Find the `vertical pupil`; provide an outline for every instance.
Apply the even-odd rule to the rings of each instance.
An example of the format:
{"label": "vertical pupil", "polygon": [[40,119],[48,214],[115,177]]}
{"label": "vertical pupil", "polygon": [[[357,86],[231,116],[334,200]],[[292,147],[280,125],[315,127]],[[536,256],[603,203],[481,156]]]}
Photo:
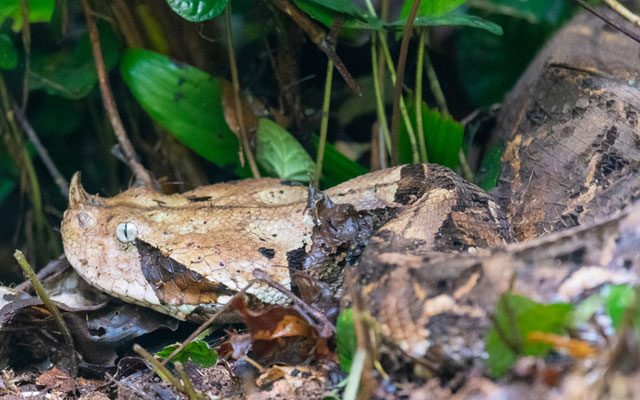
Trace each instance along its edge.
{"label": "vertical pupil", "polygon": [[127,240],[128,238],[127,229],[128,223],[125,223],[124,226],[124,236]]}

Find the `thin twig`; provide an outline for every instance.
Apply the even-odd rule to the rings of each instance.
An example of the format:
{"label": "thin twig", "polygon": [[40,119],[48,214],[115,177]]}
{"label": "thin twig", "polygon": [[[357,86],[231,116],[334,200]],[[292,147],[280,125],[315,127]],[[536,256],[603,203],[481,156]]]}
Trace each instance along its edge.
{"label": "thin twig", "polygon": [[226,7],[225,11],[226,31],[226,35],[228,54],[230,65],[234,98],[235,118],[238,127],[238,131],[240,138],[241,148],[241,153],[243,149],[254,178],[260,178],[260,174],[251,148],[248,139],[248,133],[245,127],[242,111],[242,105],[240,99],[240,91],[238,74],[233,44],[231,18],[231,3],[229,2]]}
{"label": "thin twig", "polygon": [[196,394],[195,398],[190,396],[184,384],[171,373],[166,366],[161,363],[156,359],[145,349],[138,344],[134,344],[132,349],[152,365],[153,371],[158,374],[161,378],[165,379],[171,383],[177,390],[189,396],[190,400],[198,400],[199,398]]}
{"label": "thin twig", "polygon": [[619,14],[631,22],[637,25],[640,25],[640,17],[631,11],[623,5],[616,0],[604,0],[609,6]]}
{"label": "thin twig", "polygon": [[583,0],[574,0],[585,9],[608,24],[612,27],[639,43],[640,43],[640,36],[634,32],[622,26],[612,18],[606,15],[599,10],[593,7],[587,3]]}
{"label": "thin twig", "polygon": [[[259,269],[253,270],[253,276],[262,282],[276,289],[288,297],[295,305],[298,311],[314,318],[322,323],[321,329],[318,329],[321,337],[328,337],[332,334],[336,334],[336,327],[329,320],[326,316],[309,305],[307,304],[290,290],[277,282],[269,278],[265,272]],[[330,332],[324,332],[326,328]]]}
{"label": "thin twig", "polygon": [[362,96],[361,89],[344,64],[334,51],[330,44],[324,41],[326,34],[312,22],[308,16],[288,0],[272,0],[273,3],[281,10],[292,18],[296,23],[308,36],[315,45],[333,62],[335,67],[348,85],[357,96]]}
{"label": "thin twig", "polygon": [[206,329],[223,313],[231,306],[233,299],[239,296],[243,296],[247,291],[250,288],[256,283],[260,280],[255,279],[248,282],[247,286],[238,292],[226,303],[219,308],[208,320],[203,323],[184,341],[168,356],[163,360],[161,364],[165,365],[176,355],[186,347],[190,343],[195,339]]}
{"label": "thin twig", "polygon": [[426,30],[423,29],[420,33],[416,70],[415,104],[416,120],[416,131],[420,148],[421,161],[427,163],[428,159],[424,133],[422,110],[422,78],[423,74],[422,67],[424,60]]}
{"label": "thin twig", "polygon": [[81,0],[86,18],[95,64],[99,81],[100,90],[104,106],[119,144],[126,163],[132,171],[138,184],[149,187],[155,187],[154,181],[148,170],[145,169],[139,161],[134,149],[126,134],[126,132],[118,112],[110,85],[104,62],[103,56],[100,44],[99,32],[91,9],[88,0]]}
{"label": "thin twig", "polygon": [[316,162],[316,168],[314,182],[315,187],[319,187],[320,177],[321,179],[324,154],[327,135],[331,94],[332,81],[334,65],[332,61],[329,58],[327,66],[322,113],[320,132]]}
{"label": "thin twig", "polygon": [[[0,102],[3,104],[1,108],[4,112],[3,118],[0,117],[0,121],[6,121],[8,133],[5,137],[9,148],[16,164],[22,167],[22,172],[26,175],[29,185],[29,194],[32,206],[35,215],[36,233],[36,241],[45,241],[45,231],[48,227],[43,211],[41,189],[35,169],[32,158],[23,142],[21,134],[15,120],[13,111],[15,102],[11,97],[7,89],[5,81],[3,76],[0,71]],[[11,132],[14,146],[9,146],[10,136]]]}
{"label": "thin twig", "polygon": [[62,175],[55,165],[50,157],[46,148],[41,143],[37,134],[26,118],[21,109],[14,106],[13,108],[14,114],[29,139],[33,144],[38,154],[52,177],[59,188],[64,198],[68,197],[69,185],[66,179]]}
{"label": "thin twig", "polygon": [[74,377],[77,376],[78,369],[75,349],[72,336],[61,314],[56,305],[52,302],[38,278],[23,254],[20,250],[15,250],[14,257],[23,270],[26,276],[32,283],[33,287],[47,309],[52,315],[61,332],[69,352],[70,366],[70,375]]}
{"label": "thin twig", "polygon": [[193,400],[205,398],[201,394],[197,392],[193,384],[184,367],[180,362],[176,361],[174,364],[175,368],[178,372],[183,383],[185,391],[189,398]]}
{"label": "thin twig", "polygon": [[[412,158],[413,162],[419,162],[419,156],[418,145],[417,145],[415,132],[413,128],[403,96],[401,94],[400,99],[400,111],[402,115],[410,142],[412,150]],[[380,42],[387,68],[389,70],[392,84],[396,86],[396,75],[395,68],[389,49],[386,38],[382,32],[378,32],[378,38]],[[371,4],[371,0],[366,0],[367,6],[372,15],[376,16],[375,10]],[[381,88],[381,93],[383,93],[384,85]],[[381,95],[382,99],[385,95]]]}
{"label": "thin twig", "polygon": [[391,132],[392,152],[391,157],[393,165],[397,165],[399,161],[398,136],[400,99],[402,91],[405,68],[409,41],[414,22],[421,0],[413,0],[413,4],[406,24],[404,28],[397,68],[393,100],[393,110],[391,124]]}
{"label": "thin twig", "polygon": [[29,91],[30,58],[31,44],[30,19],[29,18],[30,13],[29,8],[29,0],[20,0],[22,21],[22,38],[25,55],[25,69],[23,81],[23,89],[21,107],[22,111],[25,112],[27,107]]}

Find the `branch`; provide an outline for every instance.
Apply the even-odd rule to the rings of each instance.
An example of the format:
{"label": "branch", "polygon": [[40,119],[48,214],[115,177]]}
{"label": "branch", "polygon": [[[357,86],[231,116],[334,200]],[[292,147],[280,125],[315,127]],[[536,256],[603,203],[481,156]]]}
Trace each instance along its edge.
{"label": "branch", "polygon": [[99,80],[100,90],[104,106],[124,157],[124,161],[132,171],[135,177],[137,185],[155,187],[155,183],[148,170],[145,169],[139,161],[134,149],[126,134],[124,126],[118,113],[114,98],[111,89],[102,54],[98,29],[91,9],[88,0],[81,0],[86,18],[94,59]]}
{"label": "branch", "polygon": [[13,108],[14,114],[29,139],[33,144],[38,154],[52,177],[62,193],[63,197],[68,197],[69,185],[66,179],[62,175],[53,162],[48,153],[47,149],[43,146],[34,130],[20,108],[14,106]]}
{"label": "branch", "polygon": [[397,165],[399,161],[398,136],[399,120],[399,113],[400,99],[402,91],[404,75],[410,35],[421,0],[413,0],[412,8],[408,19],[404,29],[397,69],[395,86],[394,90],[393,109],[391,127],[392,155],[391,153],[392,165]]}
{"label": "branch", "polygon": [[319,28],[300,10],[296,7],[288,0],[271,0],[275,5],[292,18],[309,37],[314,44],[316,44],[334,64],[336,69],[356,95],[362,96],[362,92],[360,87],[351,75],[344,64],[332,48],[331,39],[327,40],[326,34]]}
{"label": "branch", "polygon": [[587,3],[583,0],[574,0],[585,9],[608,24],[612,27],[639,43],[640,43],[640,36],[634,32],[622,26],[612,18],[606,15],[599,10],[596,9]]}

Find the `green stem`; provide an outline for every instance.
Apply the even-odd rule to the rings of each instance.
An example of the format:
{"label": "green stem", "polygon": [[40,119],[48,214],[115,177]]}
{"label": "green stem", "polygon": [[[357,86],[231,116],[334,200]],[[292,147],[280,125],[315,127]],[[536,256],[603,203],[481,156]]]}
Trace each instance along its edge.
{"label": "green stem", "polygon": [[245,128],[242,112],[242,105],[240,99],[240,92],[239,81],[232,37],[231,12],[231,3],[228,3],[225,10],[226,32],[226,36],[231,73],[234,98],[235,115],[242,146],[254,178],[260,178],[258,167],[248,140],[248,134]]}
{"label": "green stem", "polygon": [[[419,155],[415,132],[413,128],[403,96],[400,94],[400,112],[402,115],[412,148],[412,154],[413,162],[419,162]],[[389,49],[386,38],[381,31],[377,33],[382,47],[388,70],[390,71],[391,80],[393,85],[396,85],[396,75],[395,68]],[[367,7],[374,17],[376,13],[372,5],[370,0],[366,0]]]}
{"label": "green stem", "polygon": [[374,88],[376,99],[376,110],[380,126],[384,135],[384,139],[388,153],[391,154],[391,142],[389,130],[384,107],[384,101],[382,97],[381,85],[380,85],[378,65],[377,62],[378,58],[376,49],[377,45],[376,35],[373,35],[371,43],[371,50],[372,68]]}
{"label": "green stem", "polygon": [[423,123],[422,108],[422,66],[424,58],[424,52],[426,31],[422,30],[420,34],[416,72],[415,104],[416,114],[416,122],[417,132],[420,148],[421,161],[426,163],[428,160],[425,140]]}
{"label": "green stem", "polygon": [[23,254],[20,250],[15,250],[14,257],[23,270],[28,279],[30,280],[34,289],[42,301],[47,310],[51,313],[63,336],[65,343],[68,348],[71,365],[71,369],[70,374],[75,377],[77,374],[77,365],[76,352],[74,348],[73,340],[70,332],[61,314],[56,305],[52,302],[38,278]]}
{"label": "green stem", "polygon": [[[445,97],[434,69],[429,56],[426,52],[425,57],[424,67],[430,83],[431,90],[435,98],[439,108],[443,116],[449,116],[449,113]],[[462,174],[465,179],[472,182],[474,177],[466,157],[463,150],[460,148],[458,155],[460,166],[462,170]]]}
{"label": "green stem", "polygon": [[[414,22],[421,0],[413,0],[412,7],[406,24],[403,30],[402,38],[398,60],[396,75],[397,77],[394,88],[393,105],[393,109],[391,121],[391,128],[390,132],[393,150],[392,155],[392,164],[398,164],[399,160],[398,138],[399,122],[399,114],[400,100],[402,95],[406,62],[408,51],[408,46]],[[410,138],[412,147],[413,159],[414,163],[419,161],[418,151],[415,136]]]}
{"label": "green stem", "polygon": [[38,243],[45,243],[46,220],[43,211],[41,190],[33,162],[31,157],[22,139],[20,131],[12,114],[12,103],[7,90],[3,75],[0,73],[0,98],[2,102],[2,109],[4,112],[4,117],[11,133],[13,134],[13,140],[16,146],[17,153],[13,155],[17,164],[23,167],[28,179],[30,199],[34,213],[36,232],[36,239]]}
{"label": "green stem", "polygon": [[430,58],[427,52],[424,57],[425,57],[424,68],[428,78],[430,85],[431,90],[434,96],[442,114],[445,115],[449,115],[448,109],[445,97],[438,80],[437,76],[430,59]]}
{"label": "green stem", "polygon": [[314,182],[315,188],[319,187],[319,183],[322,173],[322,169],[327,133],[328,125],[331,94],[332,81],[334,65],[332,61],[329,58],[327,66],[323,104],[320,133],[316,163],[316,168]]}
{"label": "green stem", "polygon": [[[413,157],[414,162],[418,162],[419,159],[414,129],[413,129],[404,98],[401,94],[400,99],[400,109],[411,144]],[[396,85],[396,78],[395,67],[385,38],[381,34],[379,36],[387,65],[387,68],[390,73],[392,84]]]}

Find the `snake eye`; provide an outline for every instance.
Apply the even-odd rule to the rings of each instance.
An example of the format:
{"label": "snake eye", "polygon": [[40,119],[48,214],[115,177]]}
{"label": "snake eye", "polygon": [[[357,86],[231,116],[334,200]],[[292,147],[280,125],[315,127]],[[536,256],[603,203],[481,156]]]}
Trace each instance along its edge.
{"label": "snake eye", "polygon": [[138,228],[136,224],[132,222],[125,222],[119,224],[116,228],[116,237],[121,243],[126,244],[133,242],[136,238],[138,233]]}

